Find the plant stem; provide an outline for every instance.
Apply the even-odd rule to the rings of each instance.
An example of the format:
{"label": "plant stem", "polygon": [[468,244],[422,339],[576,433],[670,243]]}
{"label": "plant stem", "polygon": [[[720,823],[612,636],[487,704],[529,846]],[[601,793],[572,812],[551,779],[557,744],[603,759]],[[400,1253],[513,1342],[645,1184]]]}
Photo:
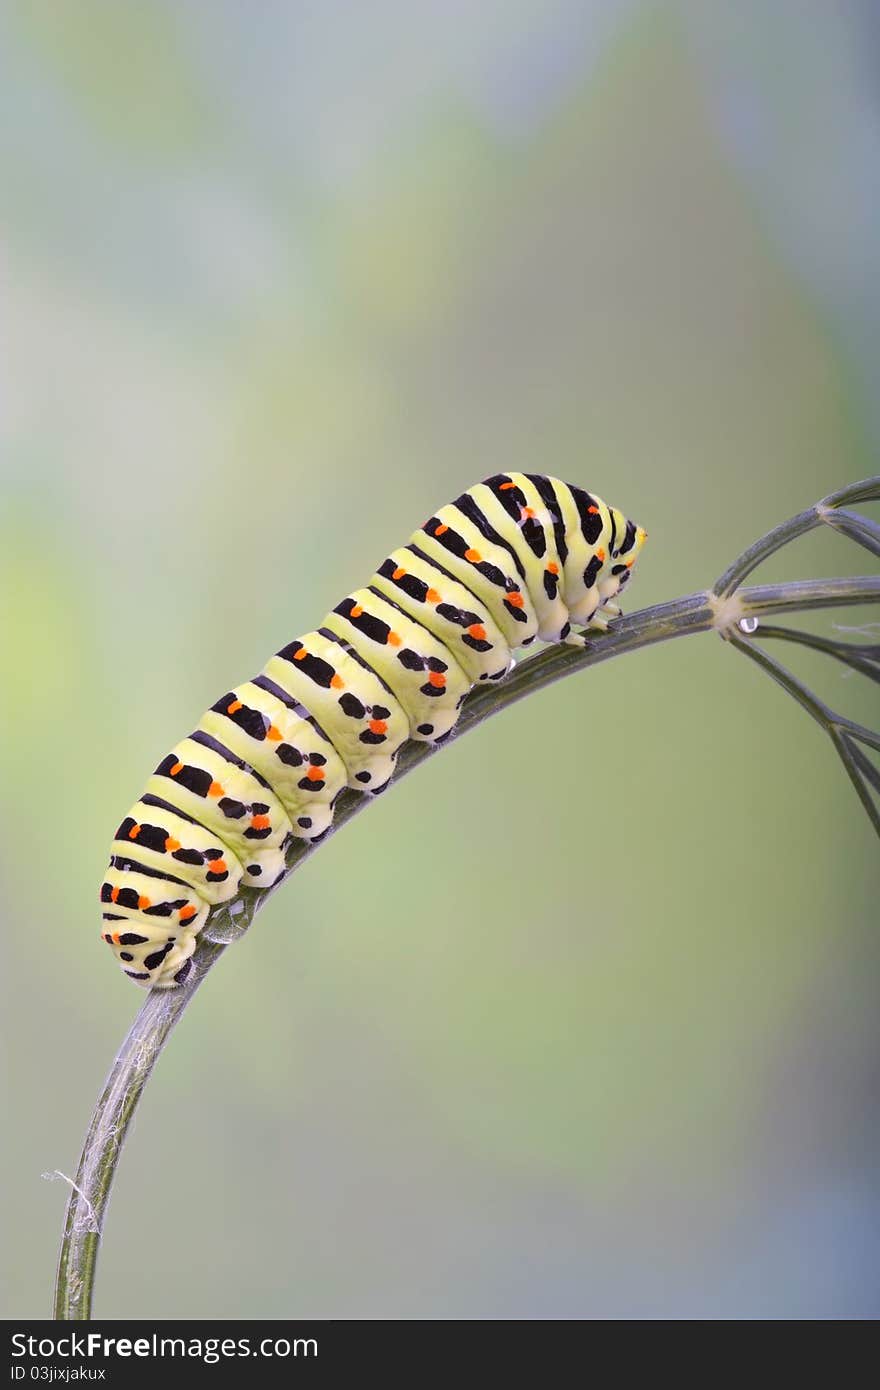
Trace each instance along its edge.
{"label": "plant stem", "polygon": [[[112,1183],[132,1116],[148,1079],[174,1027],[227,945],[245,931],[270,894],[244,888],[237,899],[213,911],[193,956],[193,970],[184,989],[152,992],[146,999],[122,1045],[95,1108],[67,1206],[56,1281],[54,1316],[61,1321],[90,1318],[96,1261]],[[711,594],[700,592],[637,612],[616,622],[607,633],[598,634],[585,650],[563,645],[552,646],[520,664],[501,685],[477,687],[467,698],[452,737],[460,737],[514,703],[559,680],[604,661],[667,640],[712,630],[718,624]],[[880,601],[880,578],[864,576],[850,579],[817,580],[748,588],[737,592],[743,617]],[[440,751],[428,745],[409,742],[400,753],[395,782]],[[368,797],[346,791],[337,802],[331,834],[371,803]],[[287,854],[288,876],[319,847],[296,839]]]}

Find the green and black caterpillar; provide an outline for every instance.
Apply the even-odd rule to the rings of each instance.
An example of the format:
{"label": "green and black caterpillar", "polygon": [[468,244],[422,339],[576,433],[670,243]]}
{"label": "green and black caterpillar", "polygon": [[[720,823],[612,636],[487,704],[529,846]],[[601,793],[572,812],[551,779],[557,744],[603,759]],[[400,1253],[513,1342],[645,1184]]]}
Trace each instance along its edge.
{"label": "green and black caterpillar", "polygon": [[315,840],[330,830],[335,799],[346,786],[374,796],[388,786],[398,753],[407,738],[439,744],[451,734],[467,691],[478,682],[502,680],[512,665],[512,651],[536,641],[584,643],[572,625],[602,628],[618,610],[614,599],[627,580],[647,533],[617,510],[582,489],[549,477],[513,473],[491,476],[444,507],[382,563],[367,585],[344,598],[315,630],[284,646],[255,678],[228,691],[159,765],[116,833],[100,898],[103,910],[102,939],[111,945],[126,975],[146,988],[180,986],[188,976],[196,940],[212,905],[232,899],[242,883],[269,889],[284,872],[284,851],[292,836]]}

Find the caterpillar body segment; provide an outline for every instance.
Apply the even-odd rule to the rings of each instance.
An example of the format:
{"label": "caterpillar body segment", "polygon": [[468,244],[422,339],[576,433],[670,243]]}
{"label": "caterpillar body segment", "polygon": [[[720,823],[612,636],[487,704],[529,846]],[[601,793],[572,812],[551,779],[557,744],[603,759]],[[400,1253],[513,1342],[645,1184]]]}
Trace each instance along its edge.
{"label": "caterpillar body segment", "polygon": [[198,727],[160,762],[140,799],[117,828],[101,888],[102,938],[112,947],[124,972],[143,987],[171,988],[186,982],[196,941],[212,906],[232,899],[243,884],[267,889],[280,879],[290,838],[317,839],[331,828],[335,800],[345,786],[376,795],[389,784],[400,749],[408,738],[438,743],[453,732],[463,700],[474,684],[504,679],[516,648],[540,641],[584,643],[576,627],[605,627],[646,537],[644,530],[586,490],[546,476],[502,472],[477,484],[427,520],[406,545],[390,553],[366,585],[346,596],[315,630],[282,646],[258,675],[226,692],[203,717]]}
{"label": "caterpillar body segment", "polygon": [[479,484],[455,504],[462,512],[470,501],[471,516],[477,511],[493,531],[514,553],[518,560],[517,575],[534,608],[538,639],[550,643],[558,642],[569,623],[569,612],[560,592],[560,571],[552,515],[533,482],[520,474],[512,489],[495,480]]}
{"label": "caterpillar body segment", "polygon": [[[283,867],[283,847],[291,830],[290,822],[284,809],[270,785],[255,769],[200,728],[179,743],[161,762],[147,784],[147,793],[177,805],[182,812],[217,835],[239,861],[247,873],[255,877],[277,875]],[[260,874],[253,875],[253,866],[260,866]]]}
{"label": "caterpillar body segment", "polygon": [[286,813],[292,830],[299,836],[310,839],[321,835],[331,825],[333,802],[347,783],[347,770],[334,745],[301,706],[286,704],[269,690],[253,682],[246,682],[221,697],[202,719],[201,728],[247,762],[271,785]]}
{"label": "caterpillar body segment", "polygon": [[177,813],[171,805],[145,794],[119,826],[111,848],[111,860],[120,868],[129,864],[132,870],[189,886],[209,906],[226,901],[235,895],[243,873],[241,862],[226,843],[205,827]]}
{"label": "caterpillar body segment", "polygon": [[398,701],[408,720],[408,738],[437,742],[454,727],[460,704],[471,687],[471,683],[449,650],[430,632],[376,591],[358,590],[341,602],[325,620],[328,629],[347,642],[357,641],[359,650]]}
{"label": "caterpillar body segment", "polygon": [[530,595],[525,588],[524,568],[515,553],[484,537],[471,518],[454,504],[442,508],[423,525],[420,544],[440,574],[447,570],[489,608],[511,650],[533,642],[538,633],[538,623]]}
{"label": "caterpillar body segment", "polygon": [[502,679],[510,669],[511,653],[503,634],[486,606],[466,587],[445,573],[443,591],[436,587],[437,569],[417,545],[412,544],[406,548],[395,551],[383,562],[373,579],[371,587],[388,598],[439,640],[453,656],[472,684],[478,681]]}
{"label": "caterpillar body segment", "polygon": [[408,719],[388,686],[366,662],[355,643],[336,636],[325,622],[322,628],[290,643],[268,662],[264,673],[284,686],[310,709],[334,746],[347,771],[347,786],[376,793],[384,788],[392,776],[396,754],[409,736]]}

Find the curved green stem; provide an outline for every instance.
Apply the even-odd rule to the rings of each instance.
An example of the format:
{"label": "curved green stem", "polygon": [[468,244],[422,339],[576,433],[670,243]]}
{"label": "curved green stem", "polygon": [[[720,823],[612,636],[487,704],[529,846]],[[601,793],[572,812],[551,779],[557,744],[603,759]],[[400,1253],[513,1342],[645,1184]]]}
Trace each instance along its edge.
{"label": "curved green stem", "polygon": [[[57,1273],[54,1317],[64,1321],[90,1318],[96,1261],[112,1184],[129,1125],[147,1081],[173,1029],[206,976],[231,942],[245,931],[270,894],[244,888],[237,900],[214,910],[193,956],[194,968],[185,989],[153,992],[147,997],[121,1047],[94,1111],[68,1202]],[[661,642],[718,628],[718,604],[710,593],[697,593],[625,616],[583,648],[556,645],[521,663],[501,685],[477,687],[466,700],[453,736],[458,738],[521,699],[557,681],[609,659]],[[880,578],[864,577],[843,580],[818,580],[743,589],[737,595],[741,617],[880,601]],[[401,752],[395,782],[439,751],[426,744],[407,743]],[[370,804],[369,798],[347,791],[338,800],[331,834]],[[288,875],[320,847],[295,840],[287,855]]]}

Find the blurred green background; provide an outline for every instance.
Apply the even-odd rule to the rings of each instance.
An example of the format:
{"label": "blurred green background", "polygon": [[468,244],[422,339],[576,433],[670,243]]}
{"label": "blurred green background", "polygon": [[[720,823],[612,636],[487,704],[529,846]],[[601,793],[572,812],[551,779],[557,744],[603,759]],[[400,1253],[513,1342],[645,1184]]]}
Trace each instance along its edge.
{"label": "blurred green background", "polygon": [[[97,887],[110,835],[154,763],[215,697],[325,612],[442,501],[499,467],[548,471],[591,487],[644,523],[651,536],[628,602],[652,603],[707,585],[754,536],[831,489],[876,470],[880,427],[880,24],[872,0],[644,4],[631,0],[373,0],[369,5],[230,0],[6,0],[0,21],[0,193],[4,250],[0,534],[0,800],[6,1114],[3,1170],[5,1317],[46,1314],[66,1190],[40,1174],[74,1170],[86,1119],[114,1051],[140,1002],[98,942]],[[321,850],[227,955],[181,1024],[147,1092],[119,1172],[99,1268],[97,1315],[122,1316],[875,1316],[879,1313],[877,845],[829,745],[778,689],[714,638],[704,637],[607,665],[519,705],[421,770]],[[870,558],[828,534],[781,558],[766,577],[867,570]],[[842,672],[799,663],[828,697],[867,719],[872,699]],[[817,616],[820,632],[865,614]]]}

